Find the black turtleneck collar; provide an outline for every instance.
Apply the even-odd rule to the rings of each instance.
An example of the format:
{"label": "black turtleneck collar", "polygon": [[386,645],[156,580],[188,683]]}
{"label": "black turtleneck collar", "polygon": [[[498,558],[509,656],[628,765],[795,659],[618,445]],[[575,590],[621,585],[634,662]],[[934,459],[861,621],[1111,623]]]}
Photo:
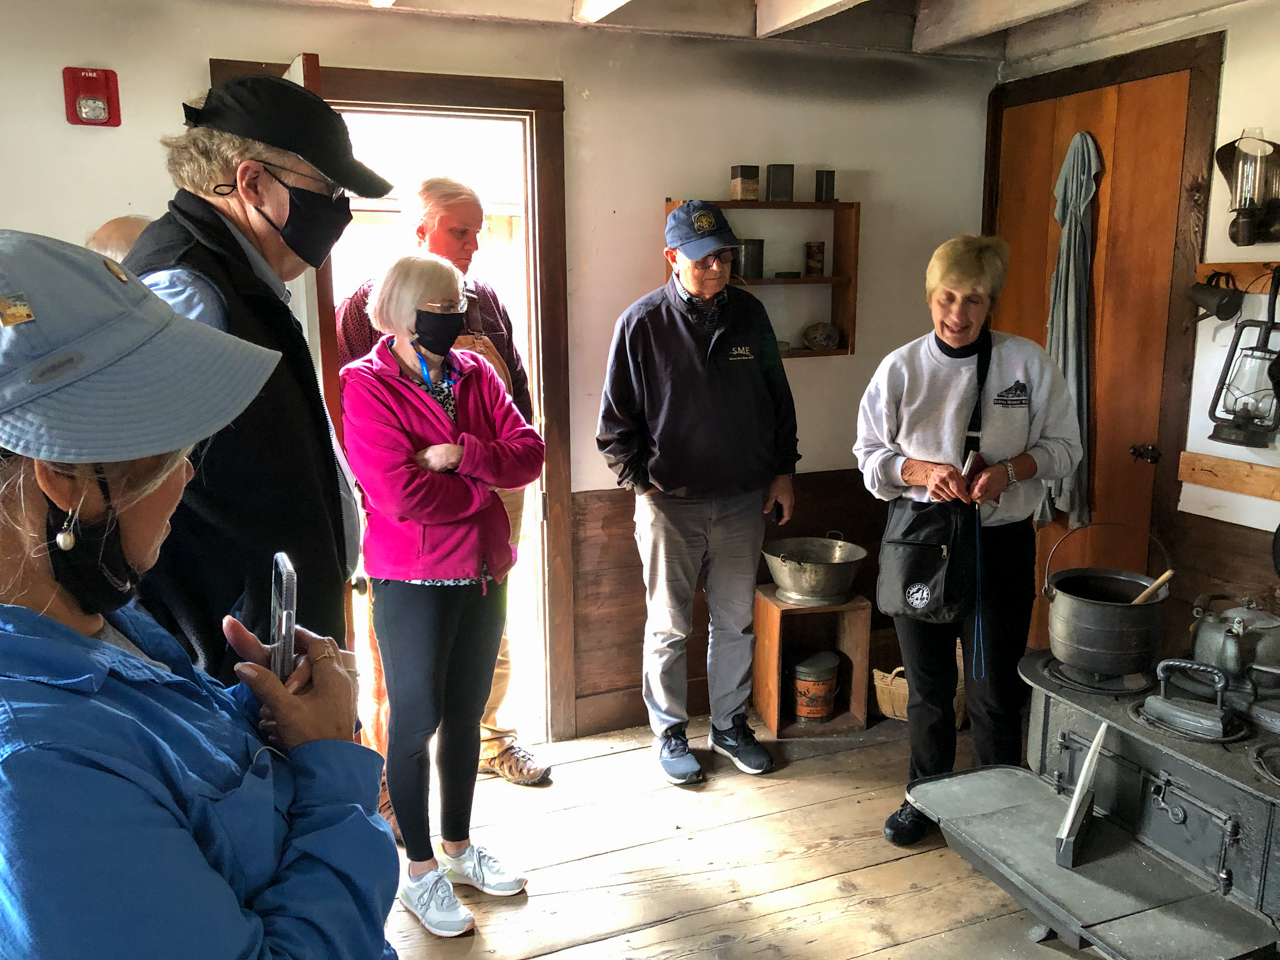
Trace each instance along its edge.
{"label": "black turtleneck collar", "polygon": [[975,356],[983,349],[984,344],[989,345],[991,340],[991,334],[989,328],[984,326],[978,337],[971,343],[959,348],[952,347],[934,333],[934,340],[937,347],[945,356],[955,359],[963,359]]}

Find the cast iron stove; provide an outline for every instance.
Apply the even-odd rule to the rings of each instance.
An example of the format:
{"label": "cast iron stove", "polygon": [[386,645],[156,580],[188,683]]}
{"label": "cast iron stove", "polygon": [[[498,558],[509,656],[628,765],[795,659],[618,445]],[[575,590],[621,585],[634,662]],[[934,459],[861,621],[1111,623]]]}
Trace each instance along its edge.
{"label": "cast iron stove", "polygon": [[[1235,960],[1280,957],[1276,919],[1280,918],[1280,737],[1255,715],[1270,705],[1250,690],[1218,691],[1192,670],[1187,683],[1167,675],[1161,689],[1177,710],[1148,700],[1151,677],[1097,678],[1072,672],[1045,652],[1028,654],[1019,669],[1033,691],[1027,761],[1031,769],[988,767],[920,781],[909,788],[909,798],[940,825],[950,845],[1040,919],[1039,934],[1056,933],[1069,947],[1092,947],[1111,960]],[[1080,838],[1075,866],[1063,866],[1057,838],[1089,748],[1105,722],[1092,785],[1092,813]],[[1187,737],[1188,730],[1151,723],[1148,702],[1161,723],[1181,719],[1180,709],[1192,717],[1219,716],[1232,736],[1202,743]]]}

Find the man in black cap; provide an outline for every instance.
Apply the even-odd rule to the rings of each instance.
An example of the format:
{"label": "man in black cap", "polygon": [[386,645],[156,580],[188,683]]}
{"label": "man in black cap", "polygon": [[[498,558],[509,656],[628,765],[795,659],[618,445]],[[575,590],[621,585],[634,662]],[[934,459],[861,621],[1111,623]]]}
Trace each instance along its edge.
{"label": "man in black cap", "polygon": [[251,76],[222,83],[185,108],[187,131],[163,139],[169,172],[179,189],[166,214],[144,230],[124,264],[178,312],[284,355],[254,404],[196,454],[196,476],[187,488],[159,560],[140,588],[143,604],[164,626],[188,643],[193,658],[212,675],[234,683],[234,658],[223,636],[221,619],[232,612],[264,641],[269,637],[272,556],[279,550],[289,554],[298,575],[297,623],[342,642],[345,637],[343,587],[358,559],[360,522],[349,469],[335,440],[302,328],[289,309],[286,282],[323,263],[351,219],[347,191],[365,197],[384,197],[391,185],[354,159],[345,121],[320,98],[289,80]]}
{"label": "man in black cap", "polygon": [[661,769],[670,782],[684,784],[701,780],[701,766],[689,751],[686,652],[697,579],[705,564],[705,590],[710,616],[707,674],[712,720],[710,746],[748,774],[761,774],[773,769],[772,757],[756,740],[746,720],[746,704],[751,692],[753,647],[752,617],[756,574],[765,528],[764,516],[780,506],[782,523],[789,521],[794,504],[791,476],[798,458],[795,408],[769,317],[759,301],[742,289],[727,287],[733,250],[739,243],[718,207],[706,201],[690,201],[668,216],[665,254],[674,271],[666,285],[635,302],[617,322],[601,408],[596,444],[622,485],[636,491],[635,524],[647,588],[643,689]]}

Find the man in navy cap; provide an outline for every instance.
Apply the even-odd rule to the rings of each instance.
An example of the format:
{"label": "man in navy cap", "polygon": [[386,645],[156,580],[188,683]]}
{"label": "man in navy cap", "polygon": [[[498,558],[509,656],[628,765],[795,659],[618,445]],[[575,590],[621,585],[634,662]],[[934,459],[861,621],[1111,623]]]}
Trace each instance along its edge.
{"label": "man in navy cap", "polygon": [[636,492],[635,524],[647,589],[643,691],[661,767],[668,780],[681,785],[701,780],[701,767],[689,749],[686,651],[697,579],[705,564],[705,590],[710,616],[707,674],[712,720],[710,746],[748,774],[762,774],[774,768],[771,756],[756,740],[746,720],[746,704],[751,692],[753,647],[752,616],[756,574],[768,513],[780,506],[782,523],[789,521],[794,504],[791,476],[798,458],[795,409],[772,327],[763,305],[743,289],[728,286],[733,249],[740,244],[717,205],[693,200],[675,209],[667,219],[665,254],[673,272],[666,285],[635,302],[617,321],[600,412],[597,445],[622,485]]}
{"label": "man in navy cap", "polygon": [[221,620],[233,611],[261,639],[270,636],[272,554],[287,552],[298,574],[297,623],[342,642],[346,634],[343,589],[359,558],[360,522],[350,473],[333,433],[301,326],[290,312],[285,283],[322,264],[352,218],[346,193],[381,198],[391,185],[355,159],[344,120],[319,97],[289,80],[262,76],[224,81],[184,108],[188,129],[179,136],[164,138],[168,170],[179,189],[166,214],[143,231],[124,264],[179,313],[280,353],[284,357],[252,405],[197,453],[197,472],[172,520],[172,532],[141,590],[142,602],[161,624],[188,643],[190,653],[210,674],[233,683],[235,657],[226,646]]}

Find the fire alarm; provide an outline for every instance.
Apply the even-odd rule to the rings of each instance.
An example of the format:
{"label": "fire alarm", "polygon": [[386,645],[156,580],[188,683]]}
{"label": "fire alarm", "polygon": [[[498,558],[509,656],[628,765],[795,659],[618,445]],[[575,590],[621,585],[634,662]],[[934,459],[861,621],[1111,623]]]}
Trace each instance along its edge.
{"label": "fire alarm", "polygon": [[117,74],[113,70],[66,67],[63,72],[66,118],[72,125],[120,126],[120,119]]}

